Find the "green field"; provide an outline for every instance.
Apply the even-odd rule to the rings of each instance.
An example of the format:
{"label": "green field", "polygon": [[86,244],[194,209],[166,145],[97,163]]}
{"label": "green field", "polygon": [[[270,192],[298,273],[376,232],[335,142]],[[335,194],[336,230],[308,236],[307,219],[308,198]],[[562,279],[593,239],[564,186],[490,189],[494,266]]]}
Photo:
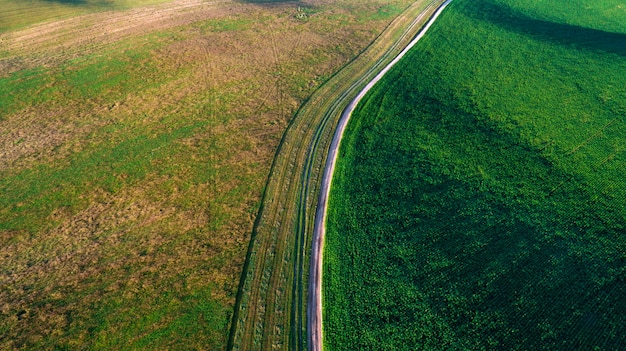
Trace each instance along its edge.
{"label": "green field", "polygon": [[454,0],[424,39],[372,90],[355,111],[343,141],[332,188],[324,258],[324,337],[327,350],[383,349],[476,350],[614,350],[626,348],[626,337],[622,331],[626,318],[626,176],[626,146],[626,12],[621,1]]}

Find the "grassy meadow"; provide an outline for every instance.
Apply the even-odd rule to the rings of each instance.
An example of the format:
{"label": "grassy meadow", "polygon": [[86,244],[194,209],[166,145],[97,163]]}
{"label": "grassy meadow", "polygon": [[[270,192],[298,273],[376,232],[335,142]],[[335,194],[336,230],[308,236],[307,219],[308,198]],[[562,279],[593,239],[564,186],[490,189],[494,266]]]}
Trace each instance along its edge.
{"label": "grassy meadow", "polygon": [[38,23],[74,17],[78,15],[82,15],[97,12],[126,9],[165,2],[168,0],[58,0],[0,0],[0,33]]}
{"label": "grassy meadow", "polygon": [[[0,257],[0,349],[225,349],[235,298],[252,227],[274,154],[283,132],[300,104],[339,68],[363,50],[397,13],[386,9],[389,1],[341,1],[285,3],[169,1],[117,2],[21,1],[0,0]],[[408,2],[393,1],[400,9]],[[298,5],[307,15],[298,16]]]}
{"label": "grassy meadow", "polygon": [[332,188],[324,257],[324,346],[330,350],[378,349],[391,350],[613,350],[626,348],[626,338],[621,331],[626,320],[626,183],[625,170],[626,98],[626,11],[621,1],[454,0],[423,39],[364,99],[352,117],[342,144]]}

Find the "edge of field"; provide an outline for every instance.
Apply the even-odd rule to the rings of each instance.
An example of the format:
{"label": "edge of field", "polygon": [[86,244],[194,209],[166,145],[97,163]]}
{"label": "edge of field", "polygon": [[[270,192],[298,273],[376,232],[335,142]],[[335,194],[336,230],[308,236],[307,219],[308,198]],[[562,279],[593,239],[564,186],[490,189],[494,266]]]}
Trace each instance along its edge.
{"label": "edge of field", "polygon": [[330,196],[330,191],[334,172],[342,137],[354,110],[365,96],[386,74],[397,63],[409,52],[426,33],[431,26],[452,0],[446,0],[436,6],[432,6],[435,2],[430,5],[416,18],[416,22],[420,24],[420,30],[413,40],[404,47],[401,52],[374,77],[366,85],[342,112],[333,136],[327,157],[323,175],[315,217],[310,269],[309,294],[307,314],[309,329],[309,341],[312,350],[321,351],[323,347],[323,321],[322,286],[323,264],[323,251],[328,200]]}
{"label": "edge of field", "polygon": [[342,112],[370,80],[386,67],[414,37],[443,1],[439,0],[418,0],[408,7],[356,58],[347,64],[316,91],[301,107],[283,136],[274,159],[252,234],[237,295],[227,350],[273,349],[306,350],[306,303],[309,259],[315,212],[328,150]]}

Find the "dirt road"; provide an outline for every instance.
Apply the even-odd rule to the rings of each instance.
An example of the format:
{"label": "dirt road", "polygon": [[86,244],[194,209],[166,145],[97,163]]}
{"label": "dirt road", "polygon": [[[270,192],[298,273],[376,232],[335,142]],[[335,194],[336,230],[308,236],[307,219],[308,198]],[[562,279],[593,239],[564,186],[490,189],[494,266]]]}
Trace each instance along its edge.
{"label": "dirt road", "polygon": [[[447,0],[440,6],[416,37],[407,45],[405,49],[365,86],[346,108],[343,112],[331,144],[326,162],[315,220],[312,249],[310,261],[309,292],[307,309],[308,319],[308,339],[309,350],[322,351],[322,339],[323,335],[322,320],[322,296],[321,292],[322,282],[322,255],[328,199],[340,142],[348,122],[354,109],[367,92],[420,40],[445,8],[453,0]],[[419,15],[426,16],[427,9]]]}

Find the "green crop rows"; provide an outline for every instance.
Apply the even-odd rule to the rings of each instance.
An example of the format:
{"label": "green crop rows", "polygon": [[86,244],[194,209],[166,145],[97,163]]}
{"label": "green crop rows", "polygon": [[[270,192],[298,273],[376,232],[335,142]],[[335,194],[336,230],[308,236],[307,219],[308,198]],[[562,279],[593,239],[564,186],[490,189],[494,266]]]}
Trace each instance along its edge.
{"label": "green crop rows", "polygon": [[332,190],[324,259],[324,345],[331,350],[377,349],[552,350],[613,350],[626,348],[626,335],[622,332],[626,313],[626,176],[626,148],[624,142],[626,131],[626,15],[621,0],[560,0],[545,2],[526,0],[454,0],[427,35],[362,102],[351,121],[343,141]]}

